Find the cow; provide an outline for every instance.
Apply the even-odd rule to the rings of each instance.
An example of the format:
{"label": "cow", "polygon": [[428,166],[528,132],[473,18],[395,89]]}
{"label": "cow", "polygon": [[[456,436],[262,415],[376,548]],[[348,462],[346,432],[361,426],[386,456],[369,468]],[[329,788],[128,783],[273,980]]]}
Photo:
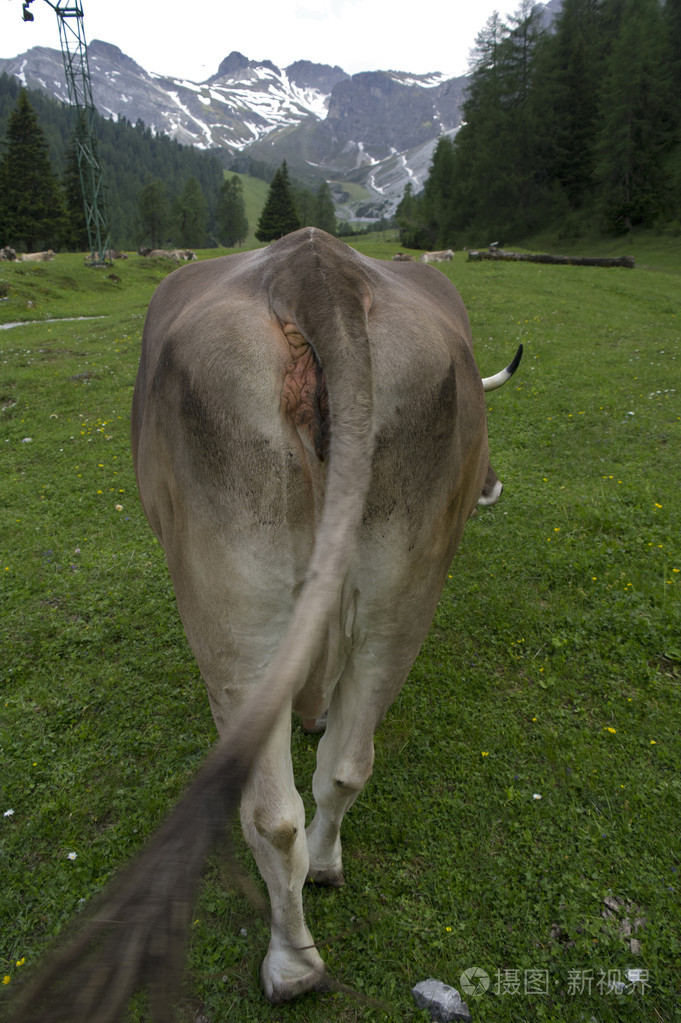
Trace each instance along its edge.
{"label": "cow", "polygon": [[0,249],[0,260],[9,261],[15,261],[17,257],[15,249],[9,246],[5,246]]}
{"label": "cow", "polygon": [[194,261],[198,259],[196,253],[189,249],[183,249],[179,250],[172,250],[172,257],[181,260]]}
{"label": "cow", "polygon": [[[372,772],[374,732],[403,684],[427,632],[464,525],[482,493],[489,469],[484,390],[474,359],[468,317],[454,285],[417,264],[392,264],[365,258],[318,229],[303,229],[255,252],[223,257],[183,269],[160,285],[149,307],[133,401],[132,448],[142,507],[165,553],[182,621],[203,675],[217,728],[223,739],[251,692],[268,691],[273,673],[291,671],[290,690],[245,787],[240,811],[244,833],[271,894],[273,937],[260,974],[265,994],[271,1002],[285,1001],[324,982],[325,969],[303,918],[301,891],[305,878],[328,885],[344,884],[339,825]],[[312,787],[318,808],[306,835],[302,803],[294,785],[290,751],[291,708],[306,720],[328,713]]]}
{"label": "cow", "polygon": [[163,258],[170,259],[177,262],[184,260],[192,261],[198,258],[194,252],[188,249],[180,250],[176,249],[172,250],[158,250],[156,249],[143,253],[140,250],[140,254],[146,254],[150,258]]}
{"label": "cow", "polygon": [[426,263],[431,263],[449,261],[453,259],[454,253],[452,249],[446,249],[448,250],[443,250],[431,252],[424,252],[420,258],[420,261]]}
{"label": "cow", "polygon": [[392,256],[392,260],[396,262],[406,262],[413,261],[414,257],[410,254],[399,252]]}
{"label": "cow", "polygon": [[104,253],[104,258],[110,261],[119,259],[123,260],[128,259],[128,255],[122,251],[111,249],[107,249]]}
{"label": "cow", "polygon": [[23,253],[20,257],[21,261],[30,262],[52,261],[54,258],[54,254],[53,250],[49,249],[41,252]]}
{"label": "cow", "polygon": [[[372,773],[374,733],[400,690],[426,635],[464,527],[482,493],[489,470],[484,388],[501,384],[513,368],[482,382],[475,362],[467,312],[452,282],[418,263],[393,263],[367,258],[319,229],[305,228],[257,250],[187,265],[167,277],[156,290],[147,312],[131,416],[132,455],[142,507],[166,557],[182,622],[203,676],[221,742],[142,858],[30,997],[22,1020],[31,1020],[53,981],[71,1022],[96,1018],[99,1005],[122,1005],[130,992],[146,982],[169,1019],[170,982],[177,973],[196,883],[209,843],[240,800],[241,824],[271,897],[271,939],[260,971],[264,995],[274,1005],[329,984],[325,966],[304,919],[302,893],[305,880],[337,887],[344,883],[340,824]],[[290,748],[292,711],[305,720],[327,715],[312,786],[317,811],[306,832],[302,800],[295,787]],[[81,974],[84,951],[99,948],[94,966]]]}

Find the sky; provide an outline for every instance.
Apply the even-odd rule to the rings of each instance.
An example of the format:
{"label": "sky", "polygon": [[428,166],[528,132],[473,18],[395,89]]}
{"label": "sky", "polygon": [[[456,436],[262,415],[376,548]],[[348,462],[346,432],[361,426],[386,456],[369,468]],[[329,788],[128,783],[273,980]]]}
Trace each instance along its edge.
{"label": "sky", "polygon": [[[398,0],[237,0],[82,0],[86,42],[98,39],[114,44],[148,71],[201,83],[216,72],[223,58],[235,49],[254,61],[267,59],[282,68],[300,59],[339,66],[349,74],[370,70],[396,70],[424,74],[435,70],[456,76],[467,72],[469,53],[477,35],[495,9],[505,18],[517,10],[521,0],[427,0],[422,4]],[[22,21],[22,0],[0,0],[0,58],[14,57],[36,45],[60,49],[57,15],[46,0],[34,0],[29,8],[35,19],[31,24]],[[72,0],[58,0],[67,10]]]}

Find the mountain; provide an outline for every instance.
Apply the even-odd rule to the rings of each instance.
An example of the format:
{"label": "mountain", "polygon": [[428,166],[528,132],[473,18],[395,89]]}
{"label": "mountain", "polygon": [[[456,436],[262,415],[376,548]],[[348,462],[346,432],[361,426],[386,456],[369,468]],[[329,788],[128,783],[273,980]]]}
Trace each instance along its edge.
{"label": "mountain", "polygon": [[[467,77],[449,78],[439,73],[417,75],[394,71],[370,71],[350,76],[339,67],[298,60],[282,70],[268,60],[254,61],[237,52],[229,53],[212,76],[200,84],[147,71],[115,46],[95,39],[87,48],[94,104],[102,116],[143,123],[157,133],[163,133],[183,144],[223,152],[227,158],[243,152],[277,166],[285,157],[293,174],[307,181],[331,181],[340,218],[375,218],[392,213],[409,180],[418,192],[425,183],[433,150],[440,134],[453,135],[459,127]],[[11,74],[29,88],[40,89],[68,104],[61,51],[37,46],[14,58],[0,59],[0,73]],[[551,0],[542,11],[547,26],[563,0]]]}
{"label": "mountain", "polygon": [[[361,215],[370,218],[392,211],[409,179],[418,190],[424,183],[432,150],[439,133],[457,130],[466,78],[448,79],[440,74],[416,76],[400,72],[367,72],[351,76],[340,68],[301,60],[281,70],[268,60],[254,61],[235,51],[224,58],[215,74],[202,83],[162,76],[146,70],[115,46],[95,39],[87,48],[94,104],[102,116],[143,123],[155,132],[163,132],[183,144],[225,152],[228,156],[243,152],[277,165],[285,156],[294,174],[308,180],[353,181],[362,197],[339,212],[352,217],[359,200]],[[28,87],[41,90],[68,104],[61,51],[37,46],[13,58],[0,59],[0,72],[12,75]],[[336,199],[350,198],[336,185]]]}
{"label": "mountain", "polygon": [[[348,76],[339,68],[298,63],[282,71],[268,61],[254,62],[237,53],[230,54],[222,63],[216,74],[203,83],[171,78],[148,72],[115,46],[95,39],[88,47],[88,59],[95,107],[102,116],[124,117],[133,123],[141,120],[155,132],[164,132],[181,143],[204,148],[221,148],[232,152],[243,149],[262,136],[281,126],[295,124],[310,116],[325,117],[328,98],[335,84]],[[0,71],[16,77],[28,87],[41,89],[66,103],[68,99],[61,51],[36,46],[15,58],[0,60]]]}

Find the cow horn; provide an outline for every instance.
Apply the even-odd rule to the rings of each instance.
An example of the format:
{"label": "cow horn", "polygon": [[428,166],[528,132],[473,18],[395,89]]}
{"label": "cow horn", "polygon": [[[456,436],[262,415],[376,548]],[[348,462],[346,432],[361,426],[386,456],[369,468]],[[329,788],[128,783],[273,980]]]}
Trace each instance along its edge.
{"label": "cow horn", "polygon": [[482,384],[485,392],[496,389],[506,383],[514,373],[520,363],[523,351],[523,345],[520,344],[512,361],[505,369],[492,376],[482,378]]}

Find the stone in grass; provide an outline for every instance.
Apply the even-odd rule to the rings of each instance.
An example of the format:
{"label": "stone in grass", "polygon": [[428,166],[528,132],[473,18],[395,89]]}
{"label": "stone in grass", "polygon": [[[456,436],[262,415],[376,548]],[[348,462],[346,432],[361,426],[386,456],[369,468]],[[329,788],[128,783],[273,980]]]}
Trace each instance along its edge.
{"label": "stone in grass", "polygon": [[471,1023],[472,1018],[466,1003],[462,1001],[460,994],[457,990],[433,978],[420,982],[411,990],[418,1007],[426,1009],[432,1020],[438,1023],[449,1023],[449,1021],[464,1021],[464,1023]]}

